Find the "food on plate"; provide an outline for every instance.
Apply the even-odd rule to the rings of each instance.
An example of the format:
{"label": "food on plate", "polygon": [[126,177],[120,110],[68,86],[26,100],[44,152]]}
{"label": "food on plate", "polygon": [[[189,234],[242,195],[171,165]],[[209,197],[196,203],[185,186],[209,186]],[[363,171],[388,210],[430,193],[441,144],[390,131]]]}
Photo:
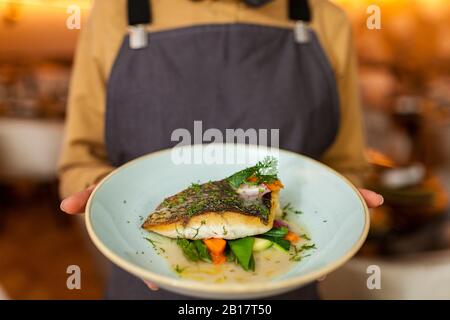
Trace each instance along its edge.
{"label": "food on plate", "polygon": [[209,182],[202,184],[194,184],[185,190],[164,200],[148,218],[143,225],[144,229],[172,238],[200,239],[211,238],[219,238],[231,240],[264,233],[272,228],[275,216],[281,215],[281,209],[279,203],[279,191],[283,186],[276,176],[274,159],[268,159],[252,167],[241,171],[223,180]]}
{"label": "food on plate", "polygon": [[[281,208],[279,194],[284,187],[277,174],[277,160],[271,156],[253,166],[240,171],[222,180],[192,185],[179,193],[165,199],[148,217],[142,225],[143,229],[173,240],[187,261],[194,263],[205,263],[215,265],[238,265],[245,271],[253,271],[257,270],[255,256],[264,260],[263,264],[272,264],[273,274],[278,269],[283,270],[277,266],[286,256],[286,261],[300,261],[305,250],[314,248],[307,236],[286,219],[288,212],[301,213],[292,209],[289,204]],[[189,267],[182,268],[175,261],[176,271],[180,273]],[[272,253],[262,255],[266,250]],[[274,256],[278,258],[270,263]]]}

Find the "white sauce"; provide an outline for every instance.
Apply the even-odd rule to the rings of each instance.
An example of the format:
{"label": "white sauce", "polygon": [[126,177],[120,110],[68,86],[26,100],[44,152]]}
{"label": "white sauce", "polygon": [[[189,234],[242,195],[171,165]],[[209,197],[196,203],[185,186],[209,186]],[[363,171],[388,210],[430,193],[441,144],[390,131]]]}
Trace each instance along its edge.
{"label": "white sauce", "polygon": [[[183,278],[205,282],[213,283],[232,282],[236,283],[251,282],[257,282],[261,280],[278,276],[284,274],[297,263],[302,263],[299,261],[294,261],[294,258],[298,256],[292,246],[288,253],[272,247],[261,252],[254,252],[255,264],[255,271],[245,271],[240,265],[230,262],[219,265],[210,264],[205,262],[193,262],[188,260],[184,255],[180,247],[176,244],[176,240],[160,236],[157,236],[157,250],[160,255],[166,258],[171,268]],[[303,230],[289,222],[290,229],[300,235],[305,234]],[[298,248],[305,244],[312,244],[312,242],[305,239],[301,238],[295,246]],[[300,255],[305,256],[314,252],[306,251]]]}

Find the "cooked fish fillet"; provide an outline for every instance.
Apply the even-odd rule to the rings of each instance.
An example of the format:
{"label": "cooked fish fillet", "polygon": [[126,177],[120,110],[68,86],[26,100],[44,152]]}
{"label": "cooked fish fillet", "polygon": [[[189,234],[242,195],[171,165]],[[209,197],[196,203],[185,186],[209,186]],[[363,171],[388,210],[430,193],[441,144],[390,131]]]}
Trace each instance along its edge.
{"label": "cooked fish fillet", "polygon": [[260,200],[252,201],[243,200],[239,195],[225,180],[221,180],[193,186],[175,195],[164,200],[147,219],[142,226],[146,230],[152,231],[171,238],[201,239],[208,238],[236,239],[259,234],[269,231],[273,225],[274,218],[281,214],[278,191],[268,192]]}

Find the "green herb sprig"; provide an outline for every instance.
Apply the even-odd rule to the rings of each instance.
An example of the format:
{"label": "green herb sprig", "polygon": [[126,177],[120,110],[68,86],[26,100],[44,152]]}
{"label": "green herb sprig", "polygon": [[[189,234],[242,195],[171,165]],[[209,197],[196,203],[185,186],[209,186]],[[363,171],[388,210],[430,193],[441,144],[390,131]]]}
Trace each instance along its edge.
{"label": "green herb sprig", "polygon": [[277,174],[277,170],[278,162],[276,158],[272,157],[266,157],[265,159],[259,162],[254,166],[247,168],[237,172],[226,179],[233,188],[239,188],[240,185],[246,182],[248,178],[253,177],[257,178],[255,183],[259,184],[264,183],[270,183],[274,181],[278,180]]}

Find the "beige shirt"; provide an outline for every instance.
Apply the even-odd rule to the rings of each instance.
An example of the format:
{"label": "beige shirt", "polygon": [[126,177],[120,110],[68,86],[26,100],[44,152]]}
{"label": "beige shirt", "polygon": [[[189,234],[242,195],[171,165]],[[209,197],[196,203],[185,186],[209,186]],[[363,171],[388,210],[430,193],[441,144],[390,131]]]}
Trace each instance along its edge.
{"label": "beige shirt", "polygon": [[[68,101],[68,111],[65,136],[59,166],[61,196],[67,196],[97,182],[114,168],[108,162],[104,143],[105,109],[105,90],[111,68],[127,30],[126,0],[96,0],[94,4],[88,20],[82,27],[74,64]],[[334,143],[320,160],[345,175],[356,184],[360,184],[362,175],[368,168],[363,151],[364,144],[361,114],[358,96],[356,66],[352,43],[350,24],[344,12],[333,4],[326,0],[310,0],[313,18],[311,26],[315,31],[332,66],[338,86],[341,111],[340,128]],[[292,22],[287,19],[287,0],[274,0],[259,8],[249,8],[240,0],[206,0],[202,1],[180,0],[152,0],[153,22],[149,27],[149,31],[155,31],[199,24],[250,23],[282,27],[292,27]]]}

